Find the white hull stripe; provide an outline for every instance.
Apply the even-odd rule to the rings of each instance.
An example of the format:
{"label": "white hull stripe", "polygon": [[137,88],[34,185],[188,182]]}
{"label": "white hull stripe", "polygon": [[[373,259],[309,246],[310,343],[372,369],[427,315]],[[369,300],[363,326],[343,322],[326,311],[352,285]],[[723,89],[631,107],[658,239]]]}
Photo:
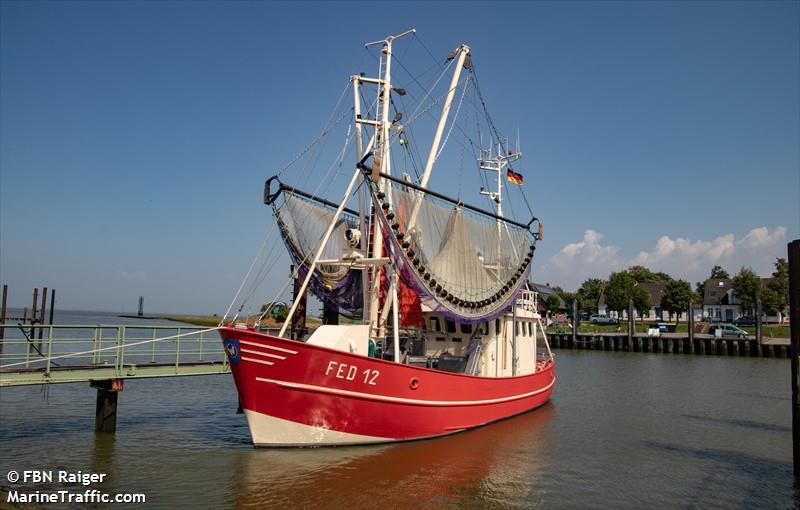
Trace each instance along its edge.
{"label": "white hull stripe", "polygon": [[370,400],[424,406],[446,407],[461,406],[469,406],[494,404],[517,400],[533,396],[544,392],[550,389],[555,383],[555,377],[546,387],[522,394],[493,399],[465,401],[423,400],[372,394],[346,390],[330,388],[313,385],[276,380],[266,378],[256,377],[257,381],[262,382],[273,383],[285,388],[301,390],[309,390],[315,392],[346,396]]}
{"label": "white hull stripe", "polygon": [[287,357],[268,353],[266,353],[254,350],[242,348],[240,348],[241,352],[251,354],[267,357],[276,359],[281,360],[285,360],[286,358]]}
{"label": "white hull stripe", "polygon": [[268,361],[241,356],[240,360],[256,363],[267,365],[274,365],[274,363],[270,361]]}
{"label": "white hull stripe", "polygon": [[265,348],[266,349],[270,349],[289,354],[293,354],[293,355],[297,354],[297,351],[287,349],[270,345],[253,342],[245,340],[239,340],[239,343],[255,347]]}

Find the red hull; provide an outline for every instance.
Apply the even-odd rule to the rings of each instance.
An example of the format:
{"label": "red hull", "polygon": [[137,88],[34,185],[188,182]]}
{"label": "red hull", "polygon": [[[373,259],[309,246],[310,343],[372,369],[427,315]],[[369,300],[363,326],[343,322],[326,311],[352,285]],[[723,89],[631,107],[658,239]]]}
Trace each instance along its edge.
{"label": "red hull", "polygon": [[[373,443],[417,439],[442,435],[476,427],[534,409],[548,401],[555,383],[554,365],[551,361],[534,374],[505,378],[476,377],[405,365],[285,339],[242,329],[223,328],[220,332],[230,359],[241,403],[246,412],[255,444],[272,446]],[[278,428],[275,433],[265,428]]]}

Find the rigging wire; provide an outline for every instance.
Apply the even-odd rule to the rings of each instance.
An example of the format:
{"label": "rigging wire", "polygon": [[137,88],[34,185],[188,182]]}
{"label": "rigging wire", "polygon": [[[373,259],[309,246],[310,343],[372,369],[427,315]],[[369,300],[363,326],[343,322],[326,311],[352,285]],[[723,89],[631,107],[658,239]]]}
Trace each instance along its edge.
{"label": "rigging wire", "polygon": [[[478,120],[478,105],[474,102],[475,97],[479,101],[486,120],[495,138],[502,144],[502,140],[492,118],[489,114],[486,104],[479,87],[476,74],[473,67],[472,74],[469,74],[455,86],[465,85],[454,116],[451,122],[443,143],[436,154],[437,160],[451,136],[454,129],[458,129],[463,134],[463,140],[458,140],[461,147],[461,157],[459,175],[463,177],[464,156],[468,142],[473,153],[477,150],[475,142],[462,126],[459,114],[464,101],[468,97],[467,102],[474,107],[476,114],[476,124],[480,133],[480,124]],[[429,113],[435,107],[442,108],[440,102],[450,91],[445,92],[442,97],[436,99],[426,106],[425,102],[432,97],[433,92],[452,64],[453,58],[445,65],[439,63],[424,43],[417,37],[420,43],[436,64],[427,70],[426,74],[436,67],[442,67],[441,71],[430,89],[425,89],[417,77],[410,73],[401,60],[396,57],[394,61],[398,63],[399,68],[405,71],[418,86],[425,91],[423,98],[418,104],[405,124],[409,125],[425,113]],[[298,160],[313,149],[320,141],[327,140],[327,136],[348,114],[352,112],[352,108],[338,117],[332,125],[331,124],[344,96],[348,87],[345,87],[330,118],[326,127],[317,139],[289,163],[279,171],[278,176],[291,166]],[[405,143],[400,144],[404,147],[404,163],[406,155],[410,158],[412,166],[417,177],[419,180],[418,164],[414,157],[415,150],[421,163],[421,156],[410,131],[404,131]],[[338,168],[334,176],[338,176],[350,137],[350,125],[345,142],[345,147],[340,151],[339,156],[329,168],[322,180],[318,184],[317,189],[327,182],[331,171],[334,167]],[[265,261],[262,270],[268,265],[269,267],[263,274],[260,270],[258,277],[254,280],[262,280],[272,269],[277,261],[277,258],[269,264]],[[364,99],[363,88],[359,91],[363,105],[370,105],[367,109],[367,116],[378,103],[377,96],[374,102],[367,103]],[[323,145],[318,151],[306,168],[311,164],[315,165],[322,153]],[[488,186],[487,175],[479,169],[480,179]],[[277,294],[276,299],[282,294],[291,282],[291,277]],[[379,62],[383,61],[376,57],[368,47],[366,52]],[[394,133],[386,143],[392,143],[392,138],[400,137],[400,132]],[[520,189],[528,209],[532,212],[524,193]],[[459,180],[458,195],[461,199],[461,181]],[[475,92],[468,94],[471,82]],[[391,106],[398,111],[390,95]],[[413,144],[413,148],[408,148],[408,140]],[[513,204],[509,201],[510,208],[513,212]],[[303,263],[307,260],[308,254],[303,258]],[[400,99],[400,105],[404,107],[404,102]],[[265,313],[262,313],[259,320],[263,319]],[[414,94],[410,94],[413,99],[417,99]],[[480,156],[480,147],[476,154]],[[403,55],[409,52],[407,48]],[[258,253],[264,250],[262,246]],[[274,210],[276,215],[279,208]],[[252,264],[248,274],[252,271]],[[349,196],[344,200],[350,200]],[[506,139],[505,145],[509,144]],[[393,155],[393,160],[397,157]],[[237,294],[241,291],[241,286]]]}
{"label": "rigging wire", "polygon": [[[272,270],[279,260],[279,256],[272,259],[266,257],[261,269],[253,281],[251,286],[251,290],[244,299],[239,311],[241,311],[246,304],[253,296],[258,288],[266,277]],[[350,129],[348,129],[348,134],[345,141],[345,145],[340,152],[340,157],[331,164],[327,171],[314,190],[312,194],[317,196],[321,187],[330,180],[329,176],[334,167],[341,167],[343,160],[347,153],[347,148],[351,142],[350,133]],[[305,217],[296,228],[302,229],[311,218]],[[273,213],[276,219],[273,225],[277,224],[277,219],[279,208],[273,207]],[[271,247],[272,252],[280,243],[273,243]],[[306,263],[304,259],[301,263]],[[287,281],[291,281],[291,277]]]}
{"label": "rigging wire", "polygon": [[329,134],[331,130],[343,120],[349,114],[349,110],[344,112],[331,124],[333,117],[339,109],[342,100],[349,87],[349,82],[348,82],[341,94],[334,109],[323,130],[311,143],[280,169],[276,174],[279,177],[289,168],[308,152]]}
{"label": "rigging wire", "polygon": [[225,321],[247,280],[265,247],[273,229],[275,224],[273,222],[272,224],[260,246],[260,247],[241,283],[230,304],[218,326],[221,326]]}
{"label": "rigging wire", "polygon": [[425,50],[432,59],[434,62],[438,62],[436,58],[433,54],[424,43],[420,37],[418,36],[416,30],[414,33],[413,31],[413,36]]}
{"label": "rigging wire", "polygon": [[434,159],[437,160],[441,154],[448,141],[453,129],[456,124],[462,103],[467,90],[467,85],[469,81],[469,74],[465,79],[464,85],[461,97],[456,110],[452,119],[450,127]]}
{"label": "rigging wire", "polygon": [[[254,295],[263,281],[270,273],[280,259],[280,253],[273,259],[273,253],[281,243],[271,243],[270,248],[266,255],[264,256],[258,271],[252,281],[245,296],[242,300],[241,304],[236,314],[232,320],[236,320],[247,304]],[[331,171],[338,165],[340,168],[351,140],[351,127],[349,125],[344,145],[337,159],[331,164],[326,172],[319,181],[312,194],[317,195],[322,187],[332,180],[330,176]],[[271,228],[252,264],[251,268],[245,276],[235,297],[226,315],[230,312],[230,309],[241,291],[262,251],[264,246],[272,233],[277,221],[272,223]],[[337,120],[335,124],[322,133],[326,137],[340,120]],[[346,112],[352,114],[352,110]],[[276,215],[278,211],[274,209]],[[308,221],[308,217],[304,220]],[[339,102],[341,102],[342,95]]]}

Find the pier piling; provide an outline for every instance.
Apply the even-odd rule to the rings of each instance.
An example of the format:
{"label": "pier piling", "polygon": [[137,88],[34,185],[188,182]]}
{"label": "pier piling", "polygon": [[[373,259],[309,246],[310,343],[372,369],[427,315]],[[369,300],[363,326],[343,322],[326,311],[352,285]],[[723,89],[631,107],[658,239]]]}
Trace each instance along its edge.
{"label": "pier piling", "polygon": [[798,355],[800,351],[800,240],[797,239],[788,244],[789,287],[790,315],[790,334],[791,340],[790,347],[791,369],[792,407],[793,453],[793,462],[795,479],[800,478],[800,383],[798,371]]}
{"label": "pier piling", "polygon": [[[8,285],[3,285],[2,296],[2,301],[0,305],[0,324],[5,324],[6,321],[7,303]],[[3,347],[3,343],[5,328],[0,328],[0,353],[2,353]]]}
{"label": "pier piling", "polygon": [[[33,296],[33,304],[31,310],[31,325],[29,337],[31,340],[35,338],[35,329],[33,326],[37,319],[38,301],[38,297],[39,289],[34,287]],[[41,346],[38,347],[41,349]]]}
{"label": "pier piling", "polygon": [[114,433],[116,429],[118,393],[124,390],[124,379],[109,379],[107,380],[91,381],[90,386],[97,389],[95,431],[105,433]]}
{"label": "pier piling", "polygon": [[43,326],[45,322],[45,316],[47,308],[47,287],[43,287],[42,294],[41,310],[39,316],[39,321],[40,325],[38,335],[39,343],[40,347],[42,343],[44,329]]}

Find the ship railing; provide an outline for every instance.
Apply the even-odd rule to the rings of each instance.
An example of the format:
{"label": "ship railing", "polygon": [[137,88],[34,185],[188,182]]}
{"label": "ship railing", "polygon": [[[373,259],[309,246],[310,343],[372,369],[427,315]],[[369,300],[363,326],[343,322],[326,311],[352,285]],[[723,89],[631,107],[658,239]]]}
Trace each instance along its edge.
{"label": "ship railing", "polygon": [[176,374],[181,365],[202,363],[227,365],[228,361],[223,349],[218,333],[199,326],[79,325],[21,325],[2,324],[3,337],[0,341],[0,371],[44,370],[47,375],[51,370],[107,367],[113,367],[115,372],[124,373],[136,366],[154,366],[175,367]]}
{"label": "ship railing", "polygon": [[520,297],[517,301],[517,306],[524,310],[532,312],[538,312],[538,293],[534,291],[524,289]]}

